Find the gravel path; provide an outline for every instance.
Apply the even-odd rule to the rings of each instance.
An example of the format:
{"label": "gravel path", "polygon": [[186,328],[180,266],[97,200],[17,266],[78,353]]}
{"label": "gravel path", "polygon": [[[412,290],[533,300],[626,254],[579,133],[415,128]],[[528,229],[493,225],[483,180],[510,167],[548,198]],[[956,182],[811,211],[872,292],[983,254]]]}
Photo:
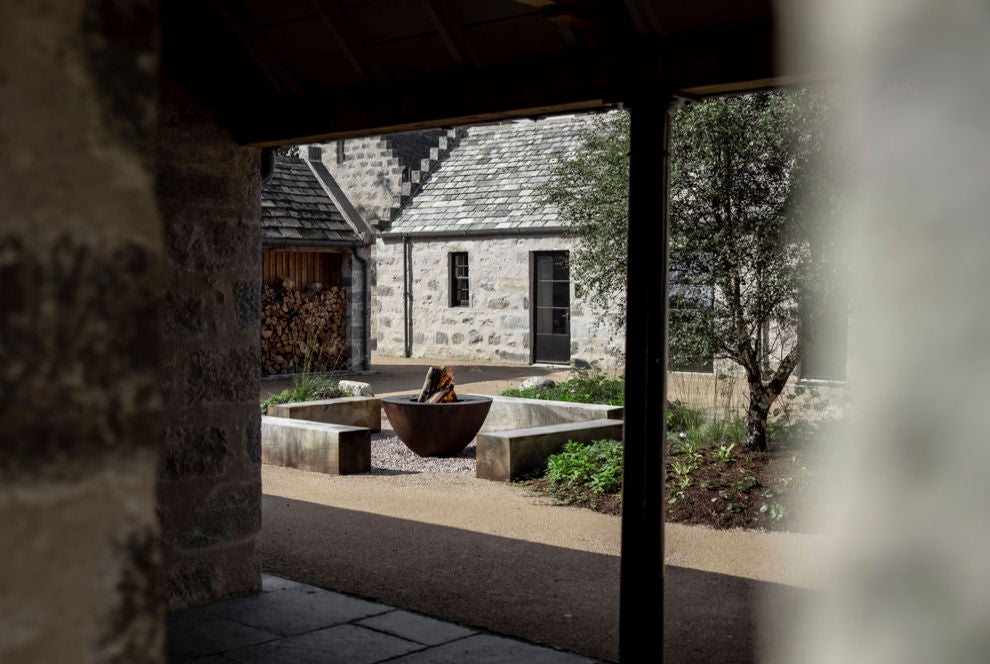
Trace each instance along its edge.
{"label": "gravel path", "polygon": [[457,473],[474,475],[476,467],[476,447],[472,441],[457,457],[441,458],[421,457],[414,453],[396,436],[391,431],[385,430],[371,435],[371,475],[389,475],[415,473]]}

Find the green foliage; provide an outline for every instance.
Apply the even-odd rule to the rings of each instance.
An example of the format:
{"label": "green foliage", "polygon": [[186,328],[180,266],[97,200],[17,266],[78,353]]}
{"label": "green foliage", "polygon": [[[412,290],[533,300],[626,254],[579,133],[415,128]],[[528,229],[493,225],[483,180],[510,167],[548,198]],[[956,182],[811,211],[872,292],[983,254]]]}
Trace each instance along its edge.
{"label": "green foliage", "polygon": [[703,421],[704,416],[701,410],[690,406],[679,401],[673,401],[668,404],[666,415],[666,425],[668,431],[685,431],[700,426]]}
{"label": "green foliage", "polygon": [[604,439],[588,444],[568,441],[561,452],[550,456],[547,463],[546,477],[556,484],[572,487],[585,486],[595,493],[604,494],[616,493],[621,489],[622,479],[622,445],[619,441]]}
{"label": "green foliage", "polygon": [[[827,174],[816,160],[824,146],[822,117],[829,107],[824,94],[802,90],[765,92],[713,99],[685,106],[673,116],[671,149],[670,206],[672,283],[669,354],[672,366],[694,366],[714,358],[733,361],[745,370],[757,408],[749,411],[765,425],[772,402],[813,341],[822,307],[810,305],[828,299],[835,287],[839,251],[827,234],[829,226],[820,209],[833,210]],[[629,116],[621,111],[595,118],[574,156],[558,160],[547,183],[540,189],[541,203],[555,206],[581,242],[571,257],[572,273],[602,321],[619,330],[624,324],[624,274],[615,268],[627,263]],[[765,449],[766,440],[746,441],[757,449]]]}
{"label": "green foliage", "polygon": [[734,443],[728,445],[722,444],[715,450],[713,454],[718,461],[725,463],[731,460],[732,456],[732,451],[736,445]]}
{"label": "green foliage", "polygon": [[610,405],[624,405],[624,380],[610,378],[594,366],[590,369],[572,369],[571,377],[552,388],[515,388],[503,391],[502,396]]}
{"label": "green foliage", "polygon": [[293,378],[293,387],[287,389],[280,393],[271,395],[265,400],[261,402],[261,410],[263,414],[267,411],[268,406],[289,403],[327,399],[340,397],[345,395],[340,389],[337,381],[317,374],[305,373]]}
{"label": "green foliage", "polygon": [[581,147],[572,157],[560,159],[554,164],[548,182],[539,189],[539,206],[552,205],[568,221],[571,233],[580,239],[579,249],[570,254],[571,278],[582,287],[584,300],[596,311],[598,320],[613,332],[621,332],[625,319],[625,290],[626,240],[628,229],[628,190],[629,116],[624,112],[616,112],[596,116],[583,134]]}

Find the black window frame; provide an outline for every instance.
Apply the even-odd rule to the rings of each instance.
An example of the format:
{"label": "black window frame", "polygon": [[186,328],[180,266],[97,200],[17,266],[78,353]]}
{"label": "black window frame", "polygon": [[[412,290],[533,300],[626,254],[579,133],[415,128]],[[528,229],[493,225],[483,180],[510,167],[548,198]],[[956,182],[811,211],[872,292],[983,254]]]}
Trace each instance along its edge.
{"label": "black window frame", "polygon": [[449,307],[470,307],[470,277],[469,256],[468,252],[450,252],[448,262],[449,280]]}

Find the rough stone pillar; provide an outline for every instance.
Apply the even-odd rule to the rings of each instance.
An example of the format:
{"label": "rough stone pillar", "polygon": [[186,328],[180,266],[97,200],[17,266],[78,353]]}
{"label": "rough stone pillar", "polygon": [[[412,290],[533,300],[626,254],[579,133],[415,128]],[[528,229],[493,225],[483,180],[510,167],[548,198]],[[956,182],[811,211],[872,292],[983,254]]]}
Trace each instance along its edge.
{"label": "rough stone pillar", "polygon": [[155,116],[157,72],[156,3],[139,0],[123,3],[64,0],[0,3],[0,442],[0,562],[0,662],[162,662],[162,609],[153,485],[160,434],[158,316],[162,238],[149,157]]}
{"label": "rough stone pillar", "polygon": [[239,147],[213,115],[167,76],[163,85],[157,149],[158,199],[165,226],[166,248],[166,287],[163,316],[163,392],[166,415],[158,489],[168,607],[173,609],[208,603],[217,599],[258,591],[260,579],[254,539],[260,527],[260,412],[259,408],[261,247],[260,240],[260,149]]}

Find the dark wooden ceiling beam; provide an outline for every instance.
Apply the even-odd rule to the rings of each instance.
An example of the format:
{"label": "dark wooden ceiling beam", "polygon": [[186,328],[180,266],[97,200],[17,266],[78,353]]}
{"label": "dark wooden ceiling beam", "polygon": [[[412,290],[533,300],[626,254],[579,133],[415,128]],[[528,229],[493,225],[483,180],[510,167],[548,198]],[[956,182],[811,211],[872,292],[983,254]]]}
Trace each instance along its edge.
{"label": "dark wooden ceiling beam", "polygon": [[348,63],[363,81],[373,81],[383,84],[388,82],[389,78],[381,68],[377,66],[362,42],[352,36],[358,34],[352,24],[338,4],[336,0],[310,0],[312,6],[319,14],[326,29],[343,54]]}
{"label": "dark wooden ceiling beam", "polygon": [[670,90],[732,84],[744,89],[753,81],[772,81],[784,73],[776,69],[772,25],[767,21],[664,39],[643,39],[622,51],[591,49],[558,57],[474,69],[469,77],[457,71],[388,84],[337,89],[330,95],[297,99],[282,97],[246,100],[220,100],[229,107],[228,121],[237,138],[244,143],[262,145],[332,139],[386,132],[445,126],[603,107],[629,99],[641,88],[661,84]]}
{"label": "dark wooden ceiling beam", "polygon": [[213,0],[213,4],[223,17],[226,23],[234,33],[254,64],[267,80],[276,94],[287,92],[296,95],[302,95],[302,89],[268,44],[264,37],[256,28],[242,3],[228,0]]}
{"label": "dark wooden ceiling beam", "polygon": [[505,67],[476,69],[469,77],[457,72],[382,86],[370,86],[337,91],[331,96],[301,100],[277,98],[246,103],[230,101],[231,112],[224,117],[238,139],[245,144],[274,145],[296,141],[328,140],[368,134],[475,123],[510,117],[550,114],[565,109],[575,110],[601,107],[618,96],[626,76],[624,59],[573,57],[535,62],[529,61]]}
{"label": "dark wooden ceiling beam", "polygon": [[424,12],[436,29],[445,46],[458,66],[464,67],[468,64],[473,67],[482,67],[485,63],[480,59],[461,29],[460,25],[451,18],[449,10],[446,5],[446,0],[420,0]]}

